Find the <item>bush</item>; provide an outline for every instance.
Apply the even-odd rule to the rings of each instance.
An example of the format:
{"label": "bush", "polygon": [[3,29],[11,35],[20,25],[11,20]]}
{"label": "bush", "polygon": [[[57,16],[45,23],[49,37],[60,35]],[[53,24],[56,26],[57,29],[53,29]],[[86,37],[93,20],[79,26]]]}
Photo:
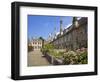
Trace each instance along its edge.
{"label": "bush", "polygon": [[54,49],[54,45],[50,44],[46,44],[46,46],[45,44],[41,50],[44,55],[47,53],[55,58],[57,58],[63,60],[63,64],[67,64],[65,65],[72,64],[87,64],[88,63],[87,50],[85,49],[74,51],[65,51],[67,52],[56,50]]}
{"label": "bush", "polygon": [[33,47],[32,46],[28,46],[28,52],[33,50]]}
{"label": "bush", "polygon": [[46,54],[47,53],[52,56],[56,58],[60,58],[58,59],[62,58],[62,57],[64,53],[64,52],[59,51],[54,49],[54,45],[52,44],[46,44],[46,46],[45,44],[41,50],[43,54]]}
{"label": "bush", "polygon": [[51,52],[50,50],[50,55],[51,55],[56,58],[61,59],[63,56],[64,52],[58,52],[54,50],[52,50]]}
{"label": "bush", "polygon": [[54,49],[54,46],[51,44],[47,44],[43,46],[41,50],[43,54],[48,53]]}
{"label": "bush", "polygon": [[88,61],[87,52],[86,51],[82,53],[78,56],[78,62],[81,64],[87,64],[88,63],[87,59]]}
{"label": "bush", "polygon": [[64,64],[78,64],[78,58],[77,54],[73,51],[69,51],[65,53],[64,56],[64,61],[63,59]]}
{"label": "bush", "polygon": [[88,60],[87,55],[87,51],[82,52],[79,54],[75,53],[77,52],[71,51],[69,51],[65,53],[64,56],[64,61],[63,59],[64,64],[87,64]]}

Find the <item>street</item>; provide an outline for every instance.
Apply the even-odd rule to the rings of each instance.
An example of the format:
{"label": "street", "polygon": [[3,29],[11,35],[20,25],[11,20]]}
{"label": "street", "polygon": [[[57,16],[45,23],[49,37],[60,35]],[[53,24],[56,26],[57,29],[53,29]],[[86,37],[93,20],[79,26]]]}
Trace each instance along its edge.
{"label": "street", "polygon": [[46,58],[45,58],[41,52],[42,51],[36,50],[34,51],[28,52],[28,66],[41,66],[50,65],[50,64]]}

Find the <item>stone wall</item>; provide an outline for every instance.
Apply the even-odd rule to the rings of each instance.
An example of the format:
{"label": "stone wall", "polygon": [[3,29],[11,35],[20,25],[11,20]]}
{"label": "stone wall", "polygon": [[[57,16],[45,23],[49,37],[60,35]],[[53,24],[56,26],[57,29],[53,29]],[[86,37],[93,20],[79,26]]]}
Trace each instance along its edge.
{"label": "stone wall", "polygon": [[67,29],[67,32],[62,35],[58,37],[56,38],[58,39],[54,39],[51,43],[55,45],[54,46],[58,49],[65,49],[65,48],[74,50],[82,47],[87,47],[87,39],[88,41],[87,36],[88,36],[87,33],[87,28],[88,30],[87,25],[87,19],[88,18],[84,17],[79,20],[78,21],[79,25],[78,23],[78,27],[74,27],[76,26],[73,24]]}

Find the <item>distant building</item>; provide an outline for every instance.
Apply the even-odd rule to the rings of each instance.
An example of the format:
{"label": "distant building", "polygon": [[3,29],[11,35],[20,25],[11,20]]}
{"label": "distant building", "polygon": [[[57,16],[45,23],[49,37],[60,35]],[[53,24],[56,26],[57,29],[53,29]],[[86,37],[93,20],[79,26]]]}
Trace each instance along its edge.
{"label": "distant building", "polygon": [[78,21],[77,17],[73,17],[72,25],[71,25],[67,28],[63,30],[62,29],[62,22],[64,21],[60,20],[60,30],[59,34],[56,35],[50,43],[51,43],[58,49],[66,49],[64,48],[69,49],[70,49],[74,50],[82,47],[86,47],[87,49],[87,39],[88,41],[87,36],[87,31],[88,33],[87,28],[87,18],[85,17],[81,17]]}
{"label": "distant building", "polygon": [[41,50],[42,46],[42,40],[40,39],[33,39],[29,42],[31,43],[27,43],[29,44],[27,45],[32,47],[32,50]]}

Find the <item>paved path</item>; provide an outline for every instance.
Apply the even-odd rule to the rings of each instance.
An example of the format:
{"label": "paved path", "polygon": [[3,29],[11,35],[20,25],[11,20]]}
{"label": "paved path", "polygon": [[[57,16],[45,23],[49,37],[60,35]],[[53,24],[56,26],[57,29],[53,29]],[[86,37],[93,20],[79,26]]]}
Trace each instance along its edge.
{"label": "paved path", "polygon": [[45,57],[43,57],[42,53],[39,51],[32,51],[28,53],[28,66],[41,66],[50,65],[50,64]]}

